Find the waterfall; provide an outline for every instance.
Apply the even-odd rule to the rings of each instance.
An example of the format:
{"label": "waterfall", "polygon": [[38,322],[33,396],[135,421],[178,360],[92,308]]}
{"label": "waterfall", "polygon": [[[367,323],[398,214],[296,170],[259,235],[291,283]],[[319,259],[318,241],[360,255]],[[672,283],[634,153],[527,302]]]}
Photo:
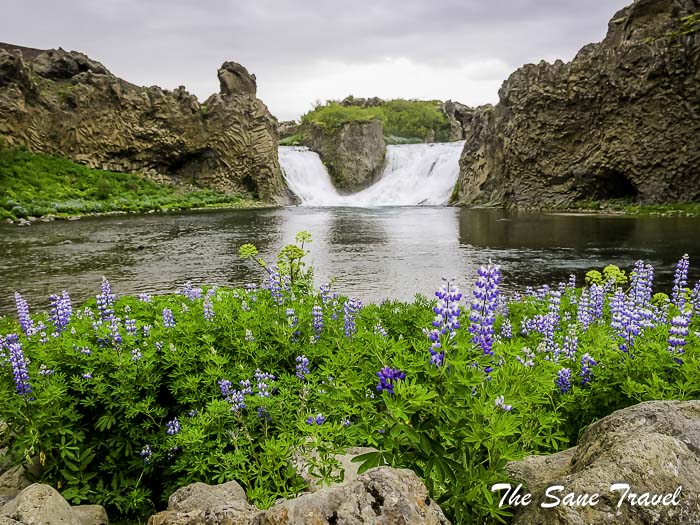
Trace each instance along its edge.
{"label": "waterfall", "polygon": [[447,143],[394,145],[387,146],[387,154],[384,169],[381,177],[376,183],[362,191],[348,195],[340,195],[334,187],[326,169],[317,154],[303,147],[283,146],[279,147],[279,158],[285,179],[291,191],[297,195],[304,206],[345,206],[354,207],[436,205],[446,205],[459,175],[459,159],[464,142]]}

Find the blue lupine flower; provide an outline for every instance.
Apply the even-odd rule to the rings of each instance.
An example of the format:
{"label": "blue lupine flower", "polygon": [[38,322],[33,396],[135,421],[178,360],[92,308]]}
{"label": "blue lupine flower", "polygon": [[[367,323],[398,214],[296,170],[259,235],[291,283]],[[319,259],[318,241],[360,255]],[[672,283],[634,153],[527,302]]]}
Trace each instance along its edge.
{"label": "blue lupine flower", "polygon": [[571,389],[571,368],[563,368],[559,370],[555,383],[559,390],[563,394],[568,393]]}
{"label": "blue lupine flower", "polygon": [[345,303],[343,308],[344,314],[344,332],[346,337],[352,337],[356,332],[355,319],[357,314],[362,307],[362,302],[358,299],[349,298]]}
{"label": "blue lupine flower", "polygon": [[142,353],[140,349],[138,348],[136,348],[131,351],[132,359],[132,361],[136,362],[142,358]]}
{"label": "blue lupine flower", "polygon": [[257,412],[258,418],[263,419],[263,418],[267,420],[268,421],[272,421],[272,418],[268,411],[265,407],[261,406],[257,408]]}
{"label": "blue lupine flower", "polygon": [[315,341],[319,339],[324,327],[323,312],[322,306],[317,305],[312,306],[312,320],[314,333],[313,340]]}
{"label": "blue lupine flower", "polygon": [[698,281],[694,287],[691,293],[691,304],[697,315],[700,315],[700,281]]}
{"label": "blue lupine flower", "polygon": [[212,304],[211,295],[207,294],[207,295],[203,302],[204,319],[208,321],[212,321],[214,317],[213,302]]}
{"label": "blue lupine flower", "polygon": [[32,389],[29,380],[27,365],[21,344],[16,334],[10,334],[5,337],[4,347],[6,347],[9,361],[11,366],[17,394],[21,396],[27,396],[32,393]]}
{"label": "blue lupine flower", "polygon": [[17,292],[15,292],[15,299],[19,322],[22,329],[27,336],[32,336],[35,332],[34,324],[29,312],[29,307],[27,301]]}
{"label": "blue lupine flower", "polygon": [[192,302],[197,299],[202,297],[202,289],[193,287],[191,281],[187,281],[184,286],[182,291],[180,293],[185,296],[188,300]]}
{"label": "blue lupine flower", "polygon": [[140,452],[139,454],[143,459],[145,464],[149,463],[151,457],[153,453],[152,449],[151,449],[150,445],[146,444]]}
{"label": "blue lupine flower", "polygon": [[522,365],[526,367],[534,367],[534,362],[535,354],[527,347],[523,347],[522,351],[525,356],[524,358],[520,357],[521,356],[516,356],[516,360]]}
{"label": "blue lupine flower", "polygon": [[388,337],[388,333],[387,332],[379,321],[375,324],[374,328],[374,332],[384,338]]}
{"label": "blue lupine flower", "polygon": [[267,373],[262,372],[258,369],[256,369],[254,376],[257,382],[256,386],[258,391],[258,396],[263,397],[270,398],[269,385],[266,381],[273,381],[277,378],[274,375]]}
{"label": "blue lupine flower", "polygon": [[168,308],[164,308],[162,312],[163,323],[165,328],[171,328],[175,326],[175,321],[173,315],[172,310]]}
{"label": "blue lupine flower", "polygon": [[253,342],[256,340],[255,339],[250,329],[246,329],[245,331],[245,335],[244,340],[247,342]]}
{"label": "blue lupine flower", "polygon": [[684,310],[685,304],[685,289],[687,285],[688,272],[689,268],[689,258],[688,254],[684,254],[678,262],[674,277],[674,283],[672,293],[671,302],[678,307],[679,310]]}
{"label": "blue lupine flower", "polygon": [[603,310],[606,292],[604,287],[596,284],[595,284],[590,287],[590,301],[589,305],[590,315],[593,321],[597,320],[602,318],[603,314]]}
{"label": "blue lupine flower", "polygon": [[87,372],[83,374],[82,373],[82,378],[88,380],[94,379],[93,378],[93,376],[91,372]]}
{"label": "blue lupine flower", "polygon": [[513,407],[510,405],[505,404],[503,395],[499,395],[495,400],[495,406],[505,411],[512,411]]}
{"label": "blue lupine flower", "polygon": [[386,366],[376,373],[379,378],[379,384],[375,387],[378,392],[385,391],[390,394],[395,394],[394,386],[397,381],[405,379],[406,375],[403,371]]}
{"label": "blue lupine flower", "polygon": [[[680,355],[685,352],[684,347],[689,333],[690,317],[693,311],[689,310],[682,314],[674,317],[670,320],[670,324],[668,342],[668,351],[672,354]],[[676,361],[682,364],[682,360],[676,357]]]}
{"label": "blue lupine flower", "polygon": [[343,418],[341,421],[341,424],[342,426],[347,428],[348,427],[351,425],[351,421],[347,418]]}
{"label": "blue lupine flower", "polygon": [[323,424],[325,422],[326,418],[320,413],[315,416],[309,416],[306,420],[306,424],[309,425],[315,425],[319,426]]}
{"label": "blue lupine flower", "polygon": [[125,320],[125,326],[127,334],[132,336],[136,336],[137,333],[136,320],[127,317]]}
{"label": "blue lupine flower", "polygon": [[325,283],[320,286],[320,294],[323,306],[328,302],[337,299],[337,293],[331,291],[330,284]]}
{"label": "blue lupine flower", "polygon": [[488,265],[480,267],[478,271],[479,277],[476,282],[471,305],[470,318],[471,323],[469,331],[473,335],[472,341],[479,346],[485,355],[493,355],[492,345],[493,345],[495,313],[499,291],[498,286],[501,279],[500,267]]}
{"label": "blue lupine flower", "polygon": [[591,368],[597,365],[597,362],[587,353],[582,356],[581,360],[581,364],[582,370],[580,375],[581,379],[581,386],[585,385],[590,382],[593,378],[593,373]]}
{"label": "blue lupine flower", "polygon": [[577,352],[578,348],[578,337],[575,326],[571,326],[568,333],[564,338],[563,346],[562,350],[566,357],[572,359],[574,358]]}
{"label": "blue lupine flower", "polygon": [[174,435],[180,432],[181,429],[180,424],[177,417],[176,416],[173,420],[166,423],[167,428],[166,433],[166,434],[170,435]]}
{"label": "blue lupine flower", "polygon": [[96,302],[101,321],[110,321],[114,315],[114,303],[116,299],[116,295],[112,293],[111,286],[108,280],[104,276],[102,279],[101,290],[100,294],[96,296]]}
{"label": "blue lupine flower", "polygon": [[432,311],[437,315],[431,324],[435,328],[427,333],[428,337],[431,342],[430,351],[430,363],[438,368],[444,364],[445,355],[445,351],[442,346],[441,335],[446,336],[447,340],[454,344],[452,340],[456,332],[461,326],[459,319],[461,311],[458,303],[462,296],[457,286],[453,284],[452,280],[443,277],[444,284],[435,292],[438,302]]}
{"label": "blue lupine flower", "polygon": [[137,297],[141,302],[150,303],[152,300],[152,296],[146,293],[141,293],[137,295]]}
{"label": "blue lupine flower", "polygon": [[56,335],[65,329],[69,322],[72,314],[72,308],[70,298],[67,292],[63,290],[62,295],[52,295],[49,297],[50,307],[50,319],[55,328]]}
{"label": "blue lupine flower", "polygon": [[308,366],[309,362],[308,358],[304,355],[296,356],[296,377],[302,380],[306,377],[306,375],[310,373]]}
{"label": "blue lupine flower", "polygon": [[504,319],[504,320],[501,327],[501,336],[505,339],[512,339],[513,337],[512,325],[509,319]]}

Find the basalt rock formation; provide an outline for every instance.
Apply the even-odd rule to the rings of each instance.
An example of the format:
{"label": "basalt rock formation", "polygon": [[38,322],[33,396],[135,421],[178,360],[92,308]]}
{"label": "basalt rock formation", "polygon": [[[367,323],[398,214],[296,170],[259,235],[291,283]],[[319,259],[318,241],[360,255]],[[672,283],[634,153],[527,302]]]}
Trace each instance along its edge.
{"label": "basalt rock formation", "polygon": [[386,152],[386,147],[382,123],[377,120],[355,121],[348,122],[335,129],[328,129],[313,123],[309,128],[308,147],[317,152],[326,167],[335,186],[338,190],[351,193],[364,189],[373,183],[381,176]]}
{"label": "basalt rock formation", "polygon": [[183,87],[170,91],[155,87],[138,87],[113,75],[101,64],[81,53],[59,49],[46,51],[0,44],[0,138],[8,146],[24,145],[30,150],[63,156],[92,167],[115,171],[141,173],[155,180],[190,184],[230,192],[244,192],[257,199],[279,203],[287,202],[287,192],[277,158],[277,121],[256,96],[256,79],[242,66],[234,62],[225,62],[218,71],[220,91],[201,103]]}
{"label": "basalt rock formation", "polygon": [[700,200],[700,33],[699,17],[689,16],[700,11],[699,0],[636,0],[633,4],[619,11],[609,23],[607,35],[601,43],[584,46],[572,62],[529,64],[515,71],[501,86],[498,105],[478,108],[473,114],[461,160],[455,202],[462,204],[499,203],[525,207],[571,206],[578,201],[626,198],[643,203],[659,203]]}

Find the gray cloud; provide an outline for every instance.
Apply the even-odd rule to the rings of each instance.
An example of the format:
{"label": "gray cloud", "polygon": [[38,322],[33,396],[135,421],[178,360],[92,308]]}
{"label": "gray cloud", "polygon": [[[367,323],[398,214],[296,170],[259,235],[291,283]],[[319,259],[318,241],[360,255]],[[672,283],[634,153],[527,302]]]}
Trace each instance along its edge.
{"label": "gray cloud", "polygon": [[[259,78],[260,96],[280,118],[296,117],[316,99],[337,98],[350,93],[364,97],[384,91],[400,92],[394,96],[451,98],[471,105],[496,100],[496,91],[509,72],[529,61],[571,59],[581,46],[603,38],[609,18],[631,0],[488,0],[357,0],[344,4],[323,0],[207,0],[66,0],[59,2],[44,0],[6,0],[0,23],[0,40],[38,48],[59,47],[84,51],[130,82],[147,85],[156,84],[171,88],[184,84],[201,98],[217,90],[216,69],[224,60],[238,60]],[[381,76],[384,70],[389,77],[405,75],[411,80],[395,86]],[[374,77],[383,84],[372,84]]]}

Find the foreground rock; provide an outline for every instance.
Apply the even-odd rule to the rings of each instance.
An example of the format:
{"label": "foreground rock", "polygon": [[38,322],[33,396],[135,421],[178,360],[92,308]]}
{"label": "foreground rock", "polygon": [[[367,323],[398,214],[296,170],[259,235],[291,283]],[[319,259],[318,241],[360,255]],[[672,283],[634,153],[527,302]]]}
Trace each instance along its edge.
{"label": "foreground rock", "polygon": [[0,515],[17,521],[25,525],[83,525],[77,514],[74,514],[70,506],[62,496],[54,489],[48,485],[34,484],[25,489],[11,501],[3,506],[0,510]]}
{"label": "foreground rock", "polygon": [[[346,484],[352,482],[359,476],[358,471],[362,463],[353,462],[353,459],[364,454],[378,451],[374,448],[368,447],[350,447],[342,454],[337,454],[333,456],[338,466],[334,469],[330,475],[330,479],[339,479],[342,475],[342,480],[339,484]],[[292,458],[292,463],[297,473],[306,483],[308,492],[316,492],[324,488],[323,480],[314,475],[312,464],[320,459],[317,452],[314,449],[304,454],[298,453]]]}
{"label": "foreground rock", "polygon": [[277,122],[256,95],[256,78],[236,62],[225,62],[218,71],[220,90],[202,104],[183,87],[170,91],[156,87],[138,87],[112,75],[102,64],[74,51],[29,49],[0,43],[0,138],[8,145],[25,145],[31,150],[64,156],[91,167],[115,171],[142,173],[156,180],[190,184],[231,192],[244,192],[255,198],[281,203],[287,201],[287,192],[277,158]]}
{"label": "foreground rock", "polygon": [[247,525],[304,525],[333,523],[339,525],[404,524],[449,525],[438,505],[430,500],[426,488],[413,471],[382,467],[363,474],[349,482],[333,486],[283,502],[266,511],[262,511],[248,504],[242,489],[234,481],[220,486],[210,486],[199,483],[182,488],[171,496],[167,510],[151,517],[147,525],[202,525],[206,524]]}
{"label": "foreground rock", "polygon": [[[545,524],[550,525],[600,525],[612,523],[627,525],[662,523],[666,525],[700,523],[700,401],[651,401],[618,411],[592,425],[584,432],[577,447],[549,456],[533,456],[508,465],[509,472],[513,478],[526,484],[528,492],[533,494],[533,504],[518,509],[513,525]],[[562,500],[567,493],[600,495],[598,503],[592,506],[566,506],[562,504],[552,508],[542,508],[539,504],[555,501],[545,497],[546,488],[561,484],[565,489],[552,493]],[[682,487],[672,503],[673,496],[667,496],[666,504],[644,505],[644,500],[625,500],[619,505],[624,489],[611,491],[610,486],[617,483],[629,484],[630,492],[640,496],[644,493],[671,495]]]}
{"label": "foreground rock", "polygon": [[498,105],[479,108],[472,117],[460,165],[457,201],[462,204],[502,203],[524,207],[569,206],[579,200],[625,198],[645,203],[658,203],[700,200],[700,51],[700,32],[683,27],[682,18],[699,10],[698,0],[636,0],[633,4],[617,13],[609,23],[607,35],[601,43],[584,46],[572,62],[529,64],[515,71],[501,86]]}
{"label": "foreground rock", "polygon": [[329,129],[316,124],[310,125],[310,137],[307,144],[312,150],[317,152],[327,169],[336,189],[348,193],[359,191],[371,185],[381,176],[386,150],[382,123],[376,119],[369,121],[354,121],[346,123],[337,128]]}

